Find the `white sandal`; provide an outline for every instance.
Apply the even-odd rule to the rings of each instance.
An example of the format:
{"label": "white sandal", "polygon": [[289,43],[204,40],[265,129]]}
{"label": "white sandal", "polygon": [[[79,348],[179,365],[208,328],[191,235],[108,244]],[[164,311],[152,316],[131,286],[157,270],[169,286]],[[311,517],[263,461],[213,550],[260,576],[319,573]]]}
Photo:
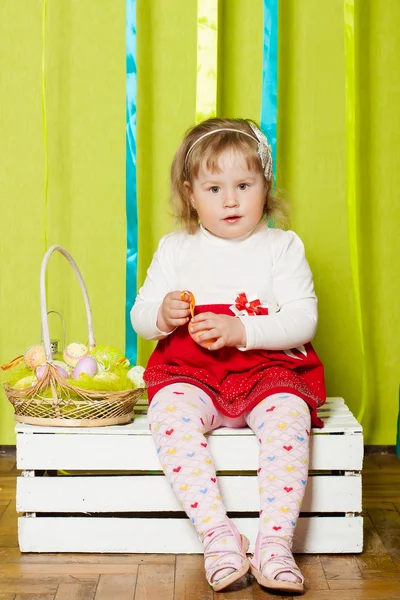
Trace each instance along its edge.
{"label": "white sandal", "polygon": [[[275,537],[271,538],[271,543],[280,545],[283,550],[282,554],[273,556],[266,561],[261,566],[261,544],[262,538],[259,532],[258,534],[253,556],[250,560],[250,571],[260,585],[267,588],[281,591],[302,594],[305,592],[304,585],[304,578],[296,564],[288,546],[284,542],[284,540],[279,540]],[[289,572],[299,579],[299,582],[276,579],[277,575],[281,574],[287,572]]]}
{"label": "white sandal", "polygon": [[[233,522],[227,517],[224,523],[216,527],[203,537],[204,551],[204,559],[215,557],[215,559],[211,565],[205,569],[206,578],[211,587],[216,591],[220,591],[239,579],[248,572],[250,565],[249,561],[246,555],[249,545],[249,541],[245,536],[240,534]],[[233,536],[237,543],[237,550],[227,549],[218,549],[218,542],[225,536]],[[220,571],[229,568],[235,569],[232,573],[218,580],[213,581],[213,577]],[[233,554],[237,554],[237,561],[227,560]]]}

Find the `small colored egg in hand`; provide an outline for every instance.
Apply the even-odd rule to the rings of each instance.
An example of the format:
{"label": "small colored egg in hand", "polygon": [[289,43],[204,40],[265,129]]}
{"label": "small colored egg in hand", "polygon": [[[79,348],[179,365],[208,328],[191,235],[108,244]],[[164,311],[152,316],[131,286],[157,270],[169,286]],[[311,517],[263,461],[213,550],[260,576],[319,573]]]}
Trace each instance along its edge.
{"label": "small colored egg in hand", "polygon": [[182,301],[189,302],[189,308],[192,319],[194,316],[194,311],[196,302],[195,299],[194,294],[188,290],[184,290],[180,293],[180,297]]}
{"label": "small colored egg in hand", "polygon": [[86,345],[81,343],[71,342],[65,349],[63,354],[65,362],[71,367],[76,367],[79,360],[83,357],[88,354],[88,349]]}
{"label": "small colored egg in hand", "polygon": [[199,341],[199,337],[206,331],[199,331],[192,334],[189,329],[189,332],[193,340],[198,344],[203,347],[208,348],[216,341],[216,338],[211,339],[209,340]]}
{"label": "small colored egg in hand", "polygon": [[24,359],[25,363],[28,368],[35,369],[46,362],[46,356],[44,347],[41,345],[34,345],[29,347],[26,351],[24,355]]}
{"label": "small colored egg in hand", "polygon": [[72,373],[72,379],[78,379],[83,374],[89,377],[94,377],[98,370],[98,366],[96,361],[94,357],[88,355],[81,358],[76,365]]}

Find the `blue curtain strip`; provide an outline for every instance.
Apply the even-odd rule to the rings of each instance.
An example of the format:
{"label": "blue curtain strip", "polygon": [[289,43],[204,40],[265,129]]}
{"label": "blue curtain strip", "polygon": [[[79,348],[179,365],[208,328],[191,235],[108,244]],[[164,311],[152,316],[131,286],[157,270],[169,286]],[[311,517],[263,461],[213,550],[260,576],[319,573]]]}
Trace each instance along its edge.
{"label": "blue curtain strip", "polygon": [[263,54],[262,91],[261,112],[261,116],[260,120],[261,128],[266,135],[272,147],[274,178],[276,178],[276,154],[277,132],[277,99],[278,77],[278,0],[264,0],[264,21]]}
{"label": "blue curtain strip", "polygon": [[132,327],[130,320],[130,310],[135,300],[137,285],[138,235],[137,191],[136,176],[136,116],[137,94],[136,29],[136,0],[126,0],[126,216],[127,238],[126,271],[126,340],[125,354],[132,364],[136,364],[137,356],[137,336]]}

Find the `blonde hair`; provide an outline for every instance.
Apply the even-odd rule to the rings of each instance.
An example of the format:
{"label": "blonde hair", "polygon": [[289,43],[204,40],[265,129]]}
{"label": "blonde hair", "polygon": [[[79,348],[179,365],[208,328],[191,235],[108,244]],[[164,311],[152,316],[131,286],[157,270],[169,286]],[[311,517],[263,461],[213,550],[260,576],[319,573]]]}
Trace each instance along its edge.
{"label": "blonde hair", "polygon": [[[188,130],[174,157],[171,168],[171,201],[174,214],[180,224],[187,232],[192,234],[196,232],[199,226],[198,215],[191,203],[189,193],[185,181],[192,186],[202,164],[211,172],[219,172],[218,161],[222,153],[228,150],[233,150],[242,154],[245,158],[249,169],[260,172],[264,178],[264,171],[257,150],[257,142],[248,120],[240,119],[213,118],[204,121]],[[287,222],[287,207],[285,202],[278,197],[271,181],[265,180],[265,195],[264,218],[278,227],[284,227]],[[198,141],[201,136],[218,129],[227,129],[227,131],[216,131],[214,135],[209,135]],[[241,135],[240,130],[248,135]],[[249,134],[255,141],[250,140]],[[234,129],[239,131],[229,131]]]}

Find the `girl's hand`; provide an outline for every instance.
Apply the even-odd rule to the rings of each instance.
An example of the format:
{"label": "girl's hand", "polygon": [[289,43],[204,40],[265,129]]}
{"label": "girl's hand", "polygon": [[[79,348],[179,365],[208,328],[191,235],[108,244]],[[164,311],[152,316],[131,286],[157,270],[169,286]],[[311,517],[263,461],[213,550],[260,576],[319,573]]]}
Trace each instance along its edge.
{"label": "girl's hand", "polygon": [[181,291],[174,291],[167,293],[158,311],[157,322],[157,327],[163,332],[168,333],[172,331],[177,327],[186,324],[189,320],[189,302],[181,300]]}
{"label": "girl's hand", "polygon": [[246,335],[244,326],[239,318],[231,316],[217,314],[209,312],[197,314],[190,322],[189,329],[191,335],[201,332],[203,332],[196,336],[196,341],[201,345],[209,340],[216,340],[206,347],[210,350],[217,350],[226,346],[233,347],[244,347],[246,344]]}

